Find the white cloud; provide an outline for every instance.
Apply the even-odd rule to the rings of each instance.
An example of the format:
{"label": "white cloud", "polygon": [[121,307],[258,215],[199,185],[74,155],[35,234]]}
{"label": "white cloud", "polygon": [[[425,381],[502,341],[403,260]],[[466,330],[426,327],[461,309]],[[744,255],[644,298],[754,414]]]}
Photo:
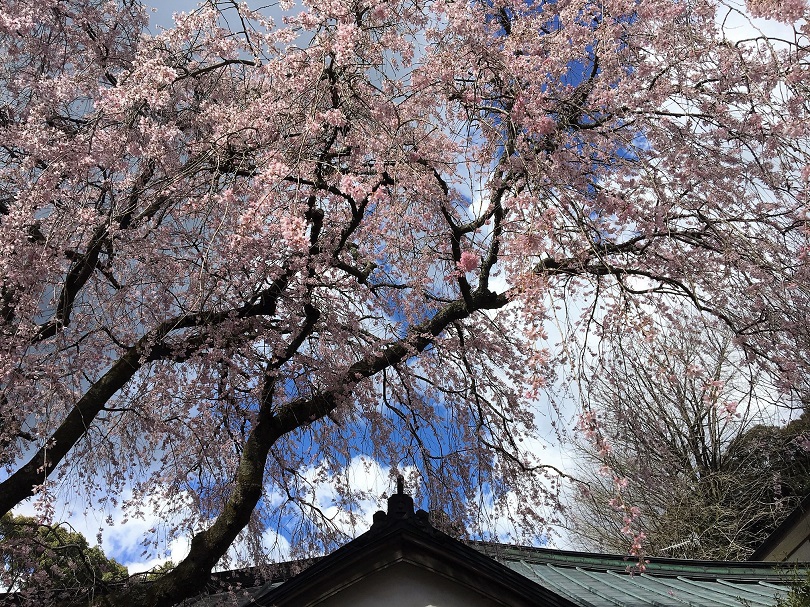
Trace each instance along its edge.
{"label": "white cloud", "polygon": [[764,36],[790,41],[794,40],[794,32],[792,27],[784,24],[769,20],[751,17],[747,12],[745,4],[742,0],[726,0],[718,9],[717,18],[718,24],[723,30],[728,39],[733,42],[752,39]]}
{"label": "white cloud", "polygon": [[[352,458],[348,465],[336,475],[328,475],[321,466],[310,468],[303,475],[310,483],[312,488],[311,493],[315,504],[334,525],[343,533],[351,537],[357,536],[370,528],[373,512],[385,508],[381,495],[393,493],[394,481],[391,476],[389,467],[384,467],[371,457],[359,455]],[[340,487],[350,487],[354,497],[354,506],[351,512],[347,512],[340,506],[343,502]]]}

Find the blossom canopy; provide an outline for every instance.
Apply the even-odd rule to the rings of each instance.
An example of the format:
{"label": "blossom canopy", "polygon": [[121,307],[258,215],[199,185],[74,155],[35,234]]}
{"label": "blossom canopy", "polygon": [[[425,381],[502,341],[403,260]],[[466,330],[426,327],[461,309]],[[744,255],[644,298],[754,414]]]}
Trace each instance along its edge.
{"label": "blossom canopy", "polygon": [[[209,1],[154,36],[146,32],[146,10],[135,0],[7,0],[0,8],[0,443],[0,514],[33,497],[47,515],[68,494],[87,503],[122,501],[135,514],[151,500],[162,503],[171,533],[192,532],[190,555],[146,591],[122,590],[130,604],[170,605],[194,590],[245,528],[282,527],[313,550],[335,539],[338,527],[313,506],[314,477],[339,472],[359,451],[422,482],[415,497],[447,510],[450,520],[472,525],[484,508],[507,508],[529,530],[543,531],[550,469],[537,448],[538,399],[576,343],[555,351],[545,339],[546,323],[567,303],[577,302],[569,335],[624,323],[630,329],[689,307],[728,326],[740,347],[798,394],[806,391],[810,273],[808,261],[809,87],[807,6],[805,1],[750,0],[746,7],[726,0],[475,0],[328,0],[253,10],[245,4]],[[792,36],[732,38],[751,16],[782,20]],[[344,512],[366,497],[344,483],[339,486]]]}

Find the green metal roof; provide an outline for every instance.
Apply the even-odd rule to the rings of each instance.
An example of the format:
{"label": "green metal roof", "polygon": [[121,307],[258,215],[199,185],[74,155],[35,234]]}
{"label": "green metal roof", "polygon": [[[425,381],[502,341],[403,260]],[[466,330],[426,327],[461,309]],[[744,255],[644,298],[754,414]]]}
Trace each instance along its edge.
{"label": "green metal roof", "polygon": [[784,595],[793,581],[804,578],[807,571],[806,567],[768,563],[703,561],[668,559],[649,559],[644,572],[632,571],[636,564],[633,560],[617,556],[479,543],[474,546],[480,551],[527,578],[583,607],[772,607],[779,596]]}

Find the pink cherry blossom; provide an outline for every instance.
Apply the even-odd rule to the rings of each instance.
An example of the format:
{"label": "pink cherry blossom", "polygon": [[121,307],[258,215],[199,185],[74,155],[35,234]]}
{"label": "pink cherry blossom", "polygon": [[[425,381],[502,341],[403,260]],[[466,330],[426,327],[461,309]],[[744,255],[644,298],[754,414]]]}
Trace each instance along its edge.
{"label": "pink cherry blossom", "polygon": [[808,16],[808,6],[806,0],[747,0],[746,4],[749,11],[756,17],[762,17],[767,19],[771,19],[787,23],[792,23]]}
{"label": "pink cherry blossom", "polygon": [[476,254],[468,251],[463,251],[460,258],[456,265],[461,272],[472,272],[478,267],[480,259]]}
{"label": "pink cherry blossom", "polygon": [[544,116],[537,119],[535,123],[535,128],[538,133],[542,135],[548,135],[554,133],[557,127],[555,120],[547,116]]}

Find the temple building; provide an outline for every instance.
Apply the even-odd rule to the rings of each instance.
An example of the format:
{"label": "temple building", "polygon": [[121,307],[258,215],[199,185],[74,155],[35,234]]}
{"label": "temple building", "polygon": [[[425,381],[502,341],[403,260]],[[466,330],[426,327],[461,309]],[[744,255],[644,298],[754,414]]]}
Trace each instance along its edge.
{"label": "temple building", "polygon": [[[188,602],[196,607],[224,605],[275,607],[712,607],[771,607],[788,592],[790,585],[805,578],[810,565],[755,561],[721,562],[650,558],[643,572],[633,571],[633,561],[627,557],[478,542],[464,543],[433,528],[425,511],[415,511],[412,498],[404,493],[400,481],[397,493],[388,499],[388,512],[377,511],[370,530],[286,580],[283,576],[255,585],[242,583],[243,587]],[[789,547],[763,553],[773,559],[792,554],[807,557]],[[798,546],[808,546],[806,534],[803,543],[793,538]],[[807,514],[795,516],[806,525]]]}

